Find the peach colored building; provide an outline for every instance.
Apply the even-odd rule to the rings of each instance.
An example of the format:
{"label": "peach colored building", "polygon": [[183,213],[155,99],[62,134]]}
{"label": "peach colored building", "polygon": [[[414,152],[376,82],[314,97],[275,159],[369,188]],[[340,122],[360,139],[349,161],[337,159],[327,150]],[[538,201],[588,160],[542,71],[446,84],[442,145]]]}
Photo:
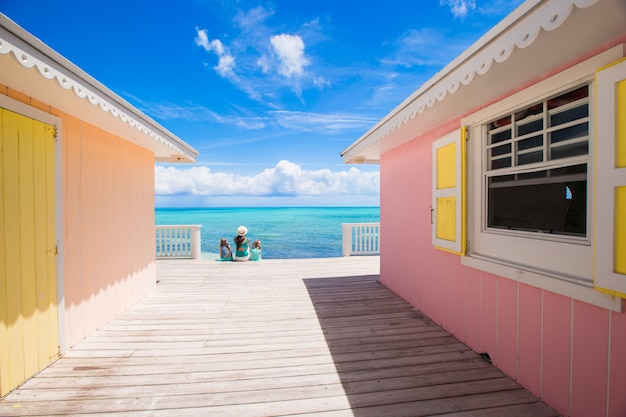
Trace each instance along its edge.
{"label": "peach colored building", "polygon": [[488,354],[494,364],[567,417],[626,417],[626,267],[626,25],[626,3],[621,0],[528,0],[428,81],[342,153],[346,163],[379,163],[381,176],[381,281],[477,352]]}
{"label": "peach colored building", "polygon": [[0,397],[52,362],[67,349],[77,343],[152,291],[155,286],[154,161],[193,162],[197,155],[196,151],[0,13],[0,251]]}

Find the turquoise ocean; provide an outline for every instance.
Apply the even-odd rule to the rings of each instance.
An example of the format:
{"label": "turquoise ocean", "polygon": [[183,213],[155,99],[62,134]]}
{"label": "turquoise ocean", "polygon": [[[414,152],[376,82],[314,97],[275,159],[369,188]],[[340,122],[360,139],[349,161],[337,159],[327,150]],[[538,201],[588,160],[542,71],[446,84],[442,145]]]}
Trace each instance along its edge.
{"label": "turquoise ocean", "polygon": [[227,238],[232,247],[238,225],[245,225],[248,229],[248,236],[252,241],[259,239],[262,243],[263,259],[296,258],[320,258],[341,256],[342,248],[342,223],[362,223],[379,222],[380,211],[379,207],[266,207],[264,208],[156,208],[155,215],[157,225],[201,225],[201,235],[203,258],[215,258],[218,252],[220,238]]}

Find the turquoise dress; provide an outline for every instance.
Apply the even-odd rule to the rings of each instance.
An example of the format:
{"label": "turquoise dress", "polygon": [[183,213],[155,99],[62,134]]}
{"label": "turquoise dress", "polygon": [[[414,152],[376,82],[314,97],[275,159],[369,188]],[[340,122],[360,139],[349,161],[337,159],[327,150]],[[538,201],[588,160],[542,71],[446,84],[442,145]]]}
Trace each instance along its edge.
{"label": "turquoise dress", "polygon": [[250,261],[260,261],[262,258],[261,253],[261,249],[256,248],[252,248],[250,251]]}
{"label": "turquoise dress", "polygon": [[250,255],[249,254],[249,238],[246,237],[244,241],[241,245],[242,246],[237,246],[236,240],[235,243],[235,247],[237,248],[234,259],[237,260],[248,260]]}

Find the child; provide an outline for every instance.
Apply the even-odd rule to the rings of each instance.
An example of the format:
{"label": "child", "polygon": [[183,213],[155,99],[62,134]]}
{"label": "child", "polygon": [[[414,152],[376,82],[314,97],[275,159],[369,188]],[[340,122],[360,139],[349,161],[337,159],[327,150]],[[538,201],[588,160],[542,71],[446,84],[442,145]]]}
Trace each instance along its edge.
{"label": "child", "polygon": [[232,254],[232,250],[230,246],[225,238],[220,239],[220,260],[223,261],[232,261],[233,259]]}
{"label": "child", "polygon": [[261,243],[259,240],[255,240],[253,243],[250,256],[250,261],[259,261],[262,259],[261,252]]}

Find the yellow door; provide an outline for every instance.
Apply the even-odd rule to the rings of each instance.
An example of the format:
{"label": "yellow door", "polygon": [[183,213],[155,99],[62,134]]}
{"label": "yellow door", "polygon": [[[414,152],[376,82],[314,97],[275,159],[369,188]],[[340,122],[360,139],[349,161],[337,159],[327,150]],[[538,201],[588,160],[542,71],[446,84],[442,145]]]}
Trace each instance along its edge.
{"label": "yellow door", "polygon": [[53,361],[59,355],[57,303],[54,166],[54,151],[55,131],[54,127],[5,109],[0,108],[0,346],[0,397],[4,395]]}

